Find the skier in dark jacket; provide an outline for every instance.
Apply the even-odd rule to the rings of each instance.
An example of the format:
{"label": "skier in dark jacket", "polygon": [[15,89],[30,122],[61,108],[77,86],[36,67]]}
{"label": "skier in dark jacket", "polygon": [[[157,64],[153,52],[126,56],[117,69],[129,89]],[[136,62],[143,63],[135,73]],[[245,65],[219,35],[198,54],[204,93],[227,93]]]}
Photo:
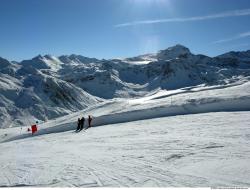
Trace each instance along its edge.
{"label": "skier in dark jacket", "polygon": [[83,116],[80,121],[80,130],[82,130],[84,126],[85,118]]}
{"label": "skier in dark jacket", "polygon": [[81,121],[79,117],[78,119],[76,133],[79,129],[80,131],[81,125]]}
{"label": "skier in dark jacket", "polygon": [[86,129],[90,128],[91,126],[92,117],[89,115],[88,116],[88,127]]}

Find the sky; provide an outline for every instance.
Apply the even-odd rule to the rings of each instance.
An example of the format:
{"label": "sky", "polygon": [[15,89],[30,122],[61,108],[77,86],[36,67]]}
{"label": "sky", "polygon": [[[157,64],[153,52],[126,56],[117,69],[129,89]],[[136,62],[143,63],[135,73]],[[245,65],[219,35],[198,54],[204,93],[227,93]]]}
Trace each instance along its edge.
{"label": "sky", "polygon": [[241,51],[250,49],[250,0],[0,0],[0,56],[9,60],[14,60],[19,61],[32,58],[39,54],[49,54],[57,56],[63,55],[78,54],[89,57],[102,58],[109,59],[130,57],[147,53],[153,53],[177,44],[181,44],[187,47],[195,54],[204,54],[210,56],[216,56],[229,51]]}

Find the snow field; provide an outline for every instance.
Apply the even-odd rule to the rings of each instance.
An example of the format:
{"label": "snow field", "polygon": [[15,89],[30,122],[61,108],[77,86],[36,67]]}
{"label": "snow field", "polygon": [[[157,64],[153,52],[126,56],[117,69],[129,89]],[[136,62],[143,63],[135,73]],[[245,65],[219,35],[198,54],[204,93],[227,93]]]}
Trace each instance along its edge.
{"label": "snow field", "polygon": [[250,173],[249,161],[250,157],[250,112],[227,112],[199,114],[157,118],[103,126],[89,129],[80,133],[69,131],[62,133],[56,133],[13,141],[0,144],[0,149],[4,154],[0,154],[0,186],[6,186],[10,187],[17,186],[80,187],[168,187],[223,187],[245,187],[250,185],[249,179]]}

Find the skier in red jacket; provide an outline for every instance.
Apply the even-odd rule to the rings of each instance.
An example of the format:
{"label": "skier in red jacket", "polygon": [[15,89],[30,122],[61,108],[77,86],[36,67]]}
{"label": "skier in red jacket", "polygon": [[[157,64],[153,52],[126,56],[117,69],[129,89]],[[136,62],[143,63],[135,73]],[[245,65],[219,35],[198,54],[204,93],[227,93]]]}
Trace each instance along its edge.
{"label": "skier in red jacket", "polygon": [[37,127],[38,121],[36,121],[36,124],[32,125],[31,128],[32,136],[36,131],[37,133],[38,128]]}

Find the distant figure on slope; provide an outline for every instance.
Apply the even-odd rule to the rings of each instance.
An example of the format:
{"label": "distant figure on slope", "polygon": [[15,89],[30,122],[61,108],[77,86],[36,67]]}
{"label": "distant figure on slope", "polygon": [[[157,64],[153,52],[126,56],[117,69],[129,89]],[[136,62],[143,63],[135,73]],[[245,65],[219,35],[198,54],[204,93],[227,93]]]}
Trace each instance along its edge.
{"label": "distant figure on slope", "polygon": [[79,117],[78,119],[76,133],[79,129],[80,131],[81,125],[81,121]]}
{"label": "distant figure on slope", "polygon": [[84,126],[85,118],[83,116],[80,121],[80,132],[82,130]]}
{"label": "distant figure on slope", "polygon": [[36,124],[32,125],[31,128],[32,136],[36,131],[37,133],[38,128],[37,127],[38,121],[36,121]]}
{"label": "distant figure on slope", "polygon": [[89,114],[88,117],[88,127],[86,129],[90,128],[91,126],[92,118]]}

